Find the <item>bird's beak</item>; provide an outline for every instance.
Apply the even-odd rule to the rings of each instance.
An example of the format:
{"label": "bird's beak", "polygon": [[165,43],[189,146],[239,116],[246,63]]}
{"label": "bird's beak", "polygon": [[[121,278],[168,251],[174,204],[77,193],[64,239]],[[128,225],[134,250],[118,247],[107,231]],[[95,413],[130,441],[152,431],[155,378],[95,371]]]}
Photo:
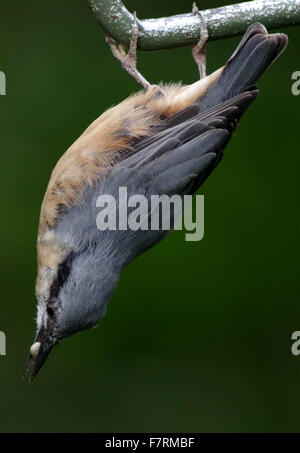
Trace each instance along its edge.
{"label": "bird's beak", "polygon": [[25,367],[23,375],[24,378],[28,378],[29,382],[32,382],[35,377],[43,365],[52,349],[57,343],[49,334],[46,328],[42,328],[39,332],[36,337],[34,344],[30,347],[30,354]]}

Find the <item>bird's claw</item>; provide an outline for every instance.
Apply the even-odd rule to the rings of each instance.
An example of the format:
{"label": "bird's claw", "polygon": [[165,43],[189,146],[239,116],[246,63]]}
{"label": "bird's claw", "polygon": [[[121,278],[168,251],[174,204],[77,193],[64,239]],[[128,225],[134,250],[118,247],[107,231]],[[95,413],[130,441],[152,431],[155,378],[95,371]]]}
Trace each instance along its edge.
{"label": "bird's claw", "polygon": [[117,43],[114,39],[109,36],[106,37],[106,41],[109,45],[112,52],[115,57],[121,64],[124,69],[140,84],[147,90],[151,85],[142,75],[136,68],[137,56],[136,50],[137,50],[138,33],[139,33],[136,16],[136,11],[132,14],[134,18],[132,26],[132,31],[129,49],[126,54],[126,48],[123,44]]}
{"label": "bird's claw", "polygon": [[208,32],[206,23],[205,19],[203,15],[199,10],[195,2],[193,2],[192,13],[196,14],[200,17],[201,21],[201,29],[200,38],[197,44],[193,47],[192,52],[193,57],[199,69],[200,79],[206,77],[206,43],[208,39]]}

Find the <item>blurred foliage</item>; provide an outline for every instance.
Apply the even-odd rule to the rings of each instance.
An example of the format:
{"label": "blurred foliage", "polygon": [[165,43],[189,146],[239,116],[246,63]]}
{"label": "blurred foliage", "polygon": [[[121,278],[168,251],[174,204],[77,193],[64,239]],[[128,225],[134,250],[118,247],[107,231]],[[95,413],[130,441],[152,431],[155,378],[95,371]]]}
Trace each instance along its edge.
{"label": "blurred foliage", "polygon": [[[300,329],[299,280],[299,114],[300,98],[291,94],[291,74],[299,69],[299,27],[285,29],[291,40],[287,50],[260,81],[261,95],[247,113],[226,151],[223,161],[201,190],[205,195],[205,238],[199,243],[184,242],[184,232],[174,232],[165,241],[136,260],[126,268],[106,316],[96,329],[76,335],[54,350],[36,382],[30,385],[21,380],[22,369],[34,334],[36,253],[35,244],[40,205],[52,169],[60,155],[102,111],[124,99],[138,87],[113,58],[105,44],[103,32],[92,16],[86,0],[30,0],[26,2],[12,1],[0,4],[0,68],[7,76],[7,95],[0,97],[1,132],[0,136],[3,207],[1,222],[1,290],[0,329],[7,334],[7,356],[0,358],[0,432],[140,432],[203,432],[300,431],[300,359],[290,353],[292,331]],[[188,47],[171,50],[138,54],[138,66],[150,81],[194,81],[198,75]],[[192,2],[175,0],[146,2],[127,0],[125,5],[143,18],[175,14],[190,10]],[[236,38],[208,43],[208,72],[224,64],[240,39]],[[202,0],[201,8],[223,5],[221,1],[210,2]]]}

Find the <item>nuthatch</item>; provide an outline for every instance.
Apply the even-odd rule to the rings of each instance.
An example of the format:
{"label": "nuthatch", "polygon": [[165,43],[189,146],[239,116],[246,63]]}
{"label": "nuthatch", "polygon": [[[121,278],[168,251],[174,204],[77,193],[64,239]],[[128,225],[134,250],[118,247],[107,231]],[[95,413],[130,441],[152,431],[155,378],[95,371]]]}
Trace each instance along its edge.
{"label": "nuthatch", "polygon": [[[38,236],[38,272],[36,284],[37,308],[37,333],[25,371],[31,374],[31,380],[37,374],[53,347],[71,334],[95,326],[104,315],[109,301],[116,287],[123,267],[140,254],[154,245],[166,235],[166,231],[131,231],[100,231],[96,225],[96,200],[99,194],[111,194],[117,197],[119,187],[127,186],[128,194],[140,193],[148,198],[153,194],[193,194],[220,162],[223,152],[239,119],[258,94],[257,88],[253,85],[266,69],[286,48],[288,40],[285,34],[269,34],[263,25],[256,23],[249,27],[234,53],[225,65],[211,74],[190,85],[185,86],[180,83],[168,85],[151,86],[136,69],[136,46],[138,30],[135,23],[129,53],[125,54],[123,47],[108,39],[114,54],[122,64],[146,89],[131,96],[96,119],[62,156],[53,171],[42,203]],[[200,68],[201,75],[205,74],[205,55],[203,47],[206,41],[203,37],[193,50],[194,57]]]}

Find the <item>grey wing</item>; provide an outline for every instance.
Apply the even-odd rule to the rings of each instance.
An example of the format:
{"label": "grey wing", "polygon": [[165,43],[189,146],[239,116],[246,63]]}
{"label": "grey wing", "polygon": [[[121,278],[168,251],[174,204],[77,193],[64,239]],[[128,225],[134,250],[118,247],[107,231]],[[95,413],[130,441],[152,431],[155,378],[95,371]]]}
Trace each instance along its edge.
{"label": "grey wing", "polygon": [[[152,195],[173,194],[185,195],[195,192],[217,165],[221,158],[225,147],[240,117],[257,95],[257,90],[252,90],[241,94],[203,113],[199,113],[199,107],[195,104],[164,121],[160,129],[152,135],[141,140],[135,144],[131,153],[123,153],[120,160],[105,179],[101,179],[85,191],[83,202],[85,209],[80,205],[76,205],[64,212],[56,228],[67,243],[70,239],[77,244],[78,249],[84,246],[86,240],[94,244],[101,244],[102,249],[110,251],[109,253],[119,253],[125,263],[154,245],[164,237],[170,231],[161,229],[154,231],[150,229],[134,231],[128,230],[100,231],[96,227],[96,219],[99,212],[96,199],[103,194],[112,195],[118,205],[124,202],[119,199],[119,187],[127,187],[128,197],[138,194],[145,195],[148,201]],[[150,209],[147,214],[150,223]]]}
{"label": "grey wing", "polygon": [[130,169],[141,176],[149,174],[159,193],[171,194],[175,193],[182,194],[195,192],[221,160],[225,148],[241,116],[258,94],[258,90],[253,88],[204,112],[199,113],[199,105],[195,104],[164,121],[159,130],[150,137],[147,137],[135,144],[132,154],[126,155],[118,165]]}

